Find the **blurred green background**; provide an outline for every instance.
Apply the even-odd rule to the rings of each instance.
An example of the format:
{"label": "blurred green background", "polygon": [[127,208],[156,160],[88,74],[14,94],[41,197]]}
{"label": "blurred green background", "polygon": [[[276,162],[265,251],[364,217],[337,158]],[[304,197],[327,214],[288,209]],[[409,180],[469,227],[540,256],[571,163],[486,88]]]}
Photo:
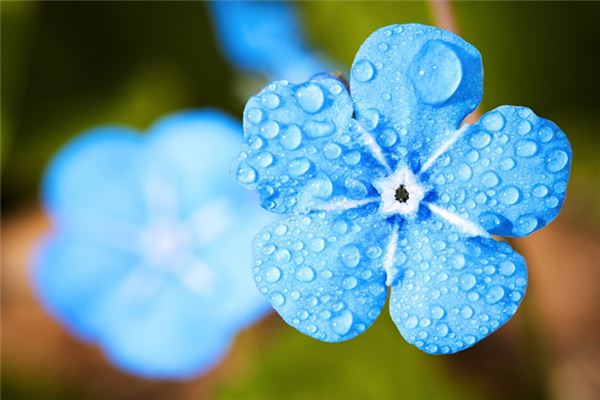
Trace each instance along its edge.
{"label": "blurred green background", "polygon": [[[76,342],[44,315],[30,295],[16,294],[15,286],[24,288],[26,255],[31,236],[45,227],[39,216],[37,195],[41,174],[52,154],[77,133],[99,124],[116,123],[143,129],[164,114],[185,108],[216,107],[238,116],[257,79],[234,70],[219,52],[206,3],[22,2],[1,2],[1,95],[3,259],[3,337],[2,394],[4,398],[199,398],[380,398],[564,398],[584,398],[600,393],[598,346],[598,310],[598,242],[600,225],[600,3],[478,2],[453,3],[448,6],[459,33],[482,52],[485,71],[485,89],[482,112],[503,104],[524,105],[557,123],[568,135],[574,149],[574,161],[566,206],[552,233],[514,243],[530,260],[531,292],[514,321],[475,348],[454,356],[434,357],[418,352],[402,340],[385,312],[366,334],[348,343],[330,345],[308,339],[272,316],[242,335],[222,367],[198,380],[175,383],[141,381],[113,370],[91,347]],[[296,2],[309,42],[336,64],[348,69],[360,44],[372,31],[387,24],[413,22],[440,25],[439,8],[448,4],[420,2]],[[591,292],[585,306],[573,305],[597,313],[582,321],[556,320],[574,312],[555,312],[551,275],[563,292],[562,274],[577,275],[570,296]],[[564,237],[572,241],[561,253],[568,264],[545,265],[543,255],[553,254],[553,243],[566,243]],[[546,332],[567,322],[579,328],[557,336]],[[573,343],[583,344],[574,356],[564,349]],[[581,289],[584,279],[594,286]]]}

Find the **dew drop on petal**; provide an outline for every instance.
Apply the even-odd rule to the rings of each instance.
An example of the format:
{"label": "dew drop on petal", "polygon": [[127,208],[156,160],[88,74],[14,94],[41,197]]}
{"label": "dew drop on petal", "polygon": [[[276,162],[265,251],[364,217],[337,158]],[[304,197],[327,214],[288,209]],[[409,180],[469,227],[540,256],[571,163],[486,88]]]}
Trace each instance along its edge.
{"label": "dew drop on petal", "polygon": [[265,276],[265,280],[270,283],[278,282],[281,276],[281,271],[278,267],[273,266],[266,271]]}
{"label": "dew drop on petal", "polygon": [[545,160],[547,172],[555,173],[564,169],[568,162],[568,157],[567,153],[563,150],[557,149],[559,150],[554,150],[547,154]]}
{"label": "dew drop on petal", "polygon": [[298,270],[295,275],[296,279],[302,282],[310,282],[314,280],[315,276],[315,272],[311,267],[307,266],[304,266],[299,269]]}
{"label": "dew drop on petal", "polygon": [[323,91],[320,86],[314,83],[308,83],[303,85],[296,91],[295,96],[301,108],[308,113],[315,113],[319,111],[323,107],[325,99]]}
{"label": "dew drop on petal", "polygon": [[334,333],[339,335],[343,335],[347,334],[350,330],[352,326],[354,318],[352,312],[348,310],[344,310],[339,316],[332,319],[331,323],[331,327]]}
{"label": "dew drop on petal", "polygon": [[299,158],[294,160],[293,160],[288,163],[288,170],[291,175],[296,177],[304,174],[310,169],[311,163],[308,159],[304,158]]}
{"label": "dew drop on petal", "polygon": [[300,129],[297,125],[291,124],[284,128],[281,134],[279,139],[281,144],[284,148],[289,150],[293,150],[299,147],[301,143],[302,139],[302,134]]}
{"label": "dew drop on petal", "polygon": [[507,205],[511,205],[516,203],[518,202],[520,197],[520,193],[518,189],[516,187],[512,186],[508,186],[502,190],[499,195],[499,198],[501,202]]}
{"label": "dew drop on petal", "polygon": [[535,141],[527,139],[517,141],[515,151],[516,155],[520,157],[531,157],[537,153],[538,147]]}
{"label": "dew drop on petal", "polygon": [[352,76],[360,82],[367,82],[373,78],[375,71],[374,66],[367,60],[361,60],[354,64],[352,71]]}
{"label": "dew drop on petal", "polygon": [[357,267],[360,261],[361,255],[359,250],[356,246],[352,245],[345,245],[340,251],[340,257],[342,262],[345,266],[349,268],[353,268]]}
{"label": "dew drop on petal", "polygon": [[238,167],[236,176],[237,176],[238,181],[244,184],[249,184],[255,181],[257,177],[257,173],[255,169],[245,162],[241,162]]}
{"label": "dew drop on petal", "polygon": [[489,289],[485,296],[485,301],[489,304],[494,304],[498,302],[503,298],[505,293],[504,289],[500,286],[498,285],[494,285]]}

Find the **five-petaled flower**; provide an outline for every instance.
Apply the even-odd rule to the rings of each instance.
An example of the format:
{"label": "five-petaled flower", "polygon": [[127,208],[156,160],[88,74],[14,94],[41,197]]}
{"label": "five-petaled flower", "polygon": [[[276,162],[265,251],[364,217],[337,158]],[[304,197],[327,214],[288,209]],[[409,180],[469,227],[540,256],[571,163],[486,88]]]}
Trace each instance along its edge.
{"label": "five-petaled flower", "polygon": [[256,291],[250,272],[244,268],[251,260],[251,240],[264,224],[273,220],[228,174],[230,160],[240,148],[241,128],[237,122],[214,110],[174,114],[161,120],[145,136],[124,128],[107,126],[87,132],[65,147],[52,161],[44,181],[44,204],[53,221],[54,230],[42,243],[36,257],[33,277],[38,294],[50,311],[82,338],[100,345],[111,360],[121,368],[140,375],[167,378],[178,378],[203,372],[223,357],[237,332],[266,313],[271,307]]}
{"label": "five-petaled flower", "polygon": [[450,32],[427,26],[413,24],[384,27],[371,35],[361,47],[352,66],[349,91],[339,80],[322,75],[296,87],[283,80],[271,84],[248,102],[244,115],[244,144],[236,170],[238,180],[247,187],[258,190],[264,209],[291,216],[268,226],[255,238],[253,273],[259,289],[288,323],[313,338],[333,342],[354,338],[368,328],[378,316],[387,299],[387,286],[391,286],[390,313],[404,339],[429,353],[452,353],[468,348],[495,330],[513,316],[525,293],[527,278],[525,260],[506,243],[493,239],[490,235],[522,237],[546,225],[557,215],[564,200],[572,155],[567,137],[554,123],[539,117],[526,107],[502,106],[486,114],[475,125],[460,124],[477,106],[482,96],[482,66],[479,52],[471,45]]}

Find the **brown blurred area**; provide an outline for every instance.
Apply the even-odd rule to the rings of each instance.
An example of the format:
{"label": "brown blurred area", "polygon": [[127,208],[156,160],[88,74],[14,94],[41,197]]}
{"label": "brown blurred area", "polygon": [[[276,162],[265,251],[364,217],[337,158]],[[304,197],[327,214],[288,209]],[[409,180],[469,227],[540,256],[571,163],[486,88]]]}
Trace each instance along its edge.
{"label": "brown blurred area", "polygon": [[[478,350],[461,353],[454,358],[471,379],[478,378],[511,398],[528,398],[547,397],[559,400],[591,400],[600,398],[600,312],[600,233],[570,223],[568,201],[566,209],[554,223],[525,239],[512,242],[528,261],[529,275],[528,293],[516,317],[505,327],[478,345]],[[80,342],[54,321],[35,299],[28,278],[28,259],[36,242],[49,228],[49,221],[38,208],[29,208],[5,218],[2,227],[2,363],[13,381],[35,377],[37,384],[45,385],[46,393],[79,398],[144,399],[190,399],[207,398],[216,381],[243,373],[280,323],[276,317],[271,317],[240,335],[226,361],[215,370],[201,378],[177,382],[165,382],[140,379],[118,371],[105,360],[97,347]],[[76,387],[62,387],[61,382],[77,382]],[[518,381],[525,374],[535,378]]]}

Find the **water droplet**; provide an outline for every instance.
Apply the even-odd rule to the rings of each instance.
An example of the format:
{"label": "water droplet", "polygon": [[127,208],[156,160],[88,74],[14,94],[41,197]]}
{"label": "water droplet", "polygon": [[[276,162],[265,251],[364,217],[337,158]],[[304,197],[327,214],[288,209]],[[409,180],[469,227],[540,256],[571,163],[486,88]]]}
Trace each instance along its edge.
{"label": "water droplet", "polygon": [[460,253],[459,253],[452,257],[451,265],[456,269],[462,269],[465,265],[466,261],[464,255]]}
{"label": "water droplet", "polygon": [[271,165],[273,162],[273,157],[271,153],[266,151],[265,151],[258,153],[255,157],[255,158],[259,166],[263,167],[267,167]]}
{"label": "water droplet", "polygon": [[467,291],[474,287],[476,283],[476,279],[475,276],[469,273],[467,273],[460,276],[459,280],[459,284],[461,289],[465,291]]}
{"label": "water droplet", "polygon": [[447,325],[443,323],[441,323],[436,326],[436,332],[438,336],[443,337],[447,336],[448,332],[449,334],[449,329]]}
{"label": "water droplet", "polygon": [[261,96],[261,102],[265,107],[273,110],[278,108],[280,104],[280,100],[279,98],[276,94],[272,93],[266,93]]}
{"label": "water droplet", "polygon": [[281,293],[277,292],[272,292],[269,297],[271,304],[272,304],[277,307],[283,305],[285,302],[285,298]]}
{"label": "water droplet", "polygon": [[467,165],[466,164],[462,164],[458,167],[457,172],[457,177],[461,180],[466,181],[470,180],[472,176],[472,172],[471,168]]}
{"label": "water droplet", "polygon": [[406,327],[410,329],[413,329],[417,327],[419,321],[417,317],[413,315],[408,318],[405,323]]}
{"label": "water droplet", "polygon": [[315,272],[312,268],[308,266],[304,266],[299,269],[298,270],[295,275],[296,279],[302,282],[309,282],[314,280],[315,276]]}
{"label": "water droplet", "polygon": [[393,129],[386,129],[382,132],[381,132],[378,138],[378,141],[382,147],[387,148],[388,148],[394,145],[397,141],[398,137],[396,133]]}
{"label": "water droplet", "polygon": [[499,198],[501,202],[505,204],[510,205],[514,204],[518,202],[520,197],[520,193],[518,189],[516,187],[512,186],[508,186],[499,194]]}
{"label": "water droplet", "polygon": [[325,199],[329,198],[333,192],[333,184],[329,178],[323,175],[323,176],[316,178],[310,180],[306,185],[308,194],[318,198]]}
{"label": "water droplet", "polygon": [[296,177],[304,174],[310,169],[311,163],[308,159],[304,158],[299,158],[294,160],[293,160],[288,163],[288,170],[291,175]]}
{"label": "water droplet", "polygon": [[478,131],[471,136],[470,141],[471,146],[476,149],[481,149],[487,146],[491,141],[491,135],[485,131]]}
{"label": "water droplet", "polygon": [[538,147],[535,141],[527,139],[518,141],[515,148],[515,152],[517,156],[524,157],[531,157],[537,153]]}
{"label": "water droplet", "polygon": [[257,108],[251,108],[246,111],[246,119],[250,122],[256,125],[260,123],[263,119],[264,114],[263,111]]}
{"label": "water droplet", "polygon": [[473,308],[468,305],[465,305],[461,308],[460,313],[461,317],[466,318],[464,319],[469,319],[473,316],[474,312]]}
{"label": "water droplet", "polygon": [[342,150],[339,145],[336,144],[331,142],[329,142],[324,145],[323,149],[323,153],[326,159],[334,159],[338,158],[341,154]]}
{"label": "water droplet", "polygon": [[514,273],[516,269],[515,265],[512,261],[508,260],[505,260],[499,263],[499,270],[500,274],[506,276],[510,276]]}
{"label": "water droplet", "polygon": [[541,128],[538,133],[539,138],[543,143],[547,143],[548,142],[552,139],[553,135],[553,129],[547,126],[542,128]]}
{"label": "water droplet", "polygon": [[495,111],[489,113],[484,116],[482,121],[483,125],[487,130],[494,131],[500,131],[504,127],[505,123],[505,119],[500,112]]}
{"label": "water droplet", "polygon": [[545,185],[541,184],[538,184],[533,187],[532,192],[533,196],[540,198],[541,198],[545,197],[548,193],[549,191],[547,187]]}
{"label": "water droplet", "polygon": [[325,247],[325,240],[322,238],[318,237],[311,240],[310,245],[311,249],[315,252],[321,252]]}
{"label": "water droplet", "polygon": [[348,276],[344,278],[342,282],[342,285],[345,289],[350,290],[357,286],[357,282],[358,283],[356,278],[352,276]]}
{"label": "water droplet", "polygon": [[263,146],[264,142],[259,136],[252,136],[248,138],[248,144],[251,149],[256,150],[260,149]]}
{"label": "water droplet", "polygon": [[265,276],[265,280],[270,283],[278,282],[281,276],[281,271],[278,267],[273,266],[266,271]]}
{"label": "water droplet", "polygon": [[423,102],[433,105],[441,104],[451,98],[458,88],[462,80],[463,74],[462,64],[458,55],[454,50],[443,41],[435,40],[431,40],[426,43],[415,57],[409,68],[408,75],[415,88],[417,93]]}
{"label": "water droplet", "polygon": [[295,95],[296,99],[300,105],[303,110],[309,113],[315,113],[319,111],[323,107],[325,98],[324,93],[320,86],[314,83],[308,83],[303,85],[296,91]]}
{"label": "water droplet", "polygon": [[360,120],[362,125],[367,131],[371,131],[375,129],[378,125],[380,116],[379,112],[376,109],[372,108],[362,112]]}
{"label": "water droplet", "polygon": [[282,146],[286,149],[291,150],[298,148],[301,143],[302,139],[302,134],[300,129],[297,125],[291,124],[284,128],[281,134],[280,138],[280,142]]}
{"label": "water droplet", "polygon": [[339,335],[343,335],[347,334],[350,330],[353,323],[353,316],[352,312],[348,310],[344,310],[339,316],[332,319],[331,325],[333,332]]}
{"label": "water droplet", "polygon": [[505,293],[504,289],[500,286],[498,285],[494,285],[489,289],[485,296],[485,301],[489,304],[494,304],[498,302],[503,298]]}
{"label": "water droplet", "polygon": [[359,250],[356,246],[352,245],[345,245],[340,251],[340,257],[342,262],[345,266],[349,268],[353,268],[357,267],[360,261],[361,255]]}
{"label": "water droplet", "polygon": [[257,173],[255,169],[245,162],[241,162],[238,167],[237,172],[237,178],[240,183],[245,184],[249,184],[255,181],[257,177]]}
{"label": "water droplet", "polygon": [[441,319],[444,317],[445,313],[445,309],[439,306],[434,306],[431,310],[431,316],[435,319]]}
{"label": "water droplet", "polygon": [[311,120],[306,122],[304,126],[304,132],[310,137],[314,138],[318,138],[330,135],[335,132],[335,125],[328,121],[319,121]]}
{"label": "water droplet", "polygon": [[288,229],[286,225],[284,224],[280,224],[274,229],[274,233],[279,236],[284,236]]}
{"label": "water droplet", "polygon": [[389,45],[387,43],[383,42],[382,42],[378,44],[378,49],[383,52],[387,51],[389,49]]}
{"label": "water droplet", "polygon": [[548,196],[550,197],[546,198],[545,203],[547,207],[554,208],[558,206],[559,202],[558,198],[554,196]]}
{"label": "water droplet", "polygon": [[372,64],[367,60],[361,60],[354,64],[352,71],[352,76],[360,82],[366,82],[372,79],[374,75],[375,70]]}
{"label": "water droplet", "polygon": [[555,173],[564,169],[568,162],[569,157],[567,153],[562,150],[558,149],[550,152],[546,155],[546,168],[550,173]]}
{"label": "water droplet", "polygon": [[523,215],[518,218],[515,224],[514,232],[520,235],[526,235],[532,232],[536,229],[538,225],[538,220],[536,216],[530,215]]}
{"label": "water droplet", "polygon": [[344,162],[348,165],[356,165],[360,162],[361,156],[359,152],[357,151],[350,151],[346,153],[345,153],[343,157]]}
{"label": "water droplet", "polygon": [[259,130],[261,135],[262,136],[267,139],[271,139],[275,137],[276,137],[279,132],[280,128],[278,123],[274,121],[266,121],[261,125]]}
{"label": "water droplet", "polygon": [[491,171],[489,171],[482,174],[481,179],[482,184],[487,187],[493,187],[499,184],[500,179],[499,178],[497,174]]}
{"label": "water droplet", "polygon": [[279,264],[284,264],[290,261],[291,257],[291,256],[290,252],[286,249],[279,249],[275,254],[275,261]]}
{"label": "water droplet", "polygon": [[530,132],[531,130],[531,124],[527,121],[523,121],[519,124],[518,128],[518,132],[520,135],[524,135]]}
{"label": "water droplet", "polygon": [[501,169],[505,171],[511,170],[515,165],[515,161],[511,158],[505,158],[501,160],[499,164]]}

